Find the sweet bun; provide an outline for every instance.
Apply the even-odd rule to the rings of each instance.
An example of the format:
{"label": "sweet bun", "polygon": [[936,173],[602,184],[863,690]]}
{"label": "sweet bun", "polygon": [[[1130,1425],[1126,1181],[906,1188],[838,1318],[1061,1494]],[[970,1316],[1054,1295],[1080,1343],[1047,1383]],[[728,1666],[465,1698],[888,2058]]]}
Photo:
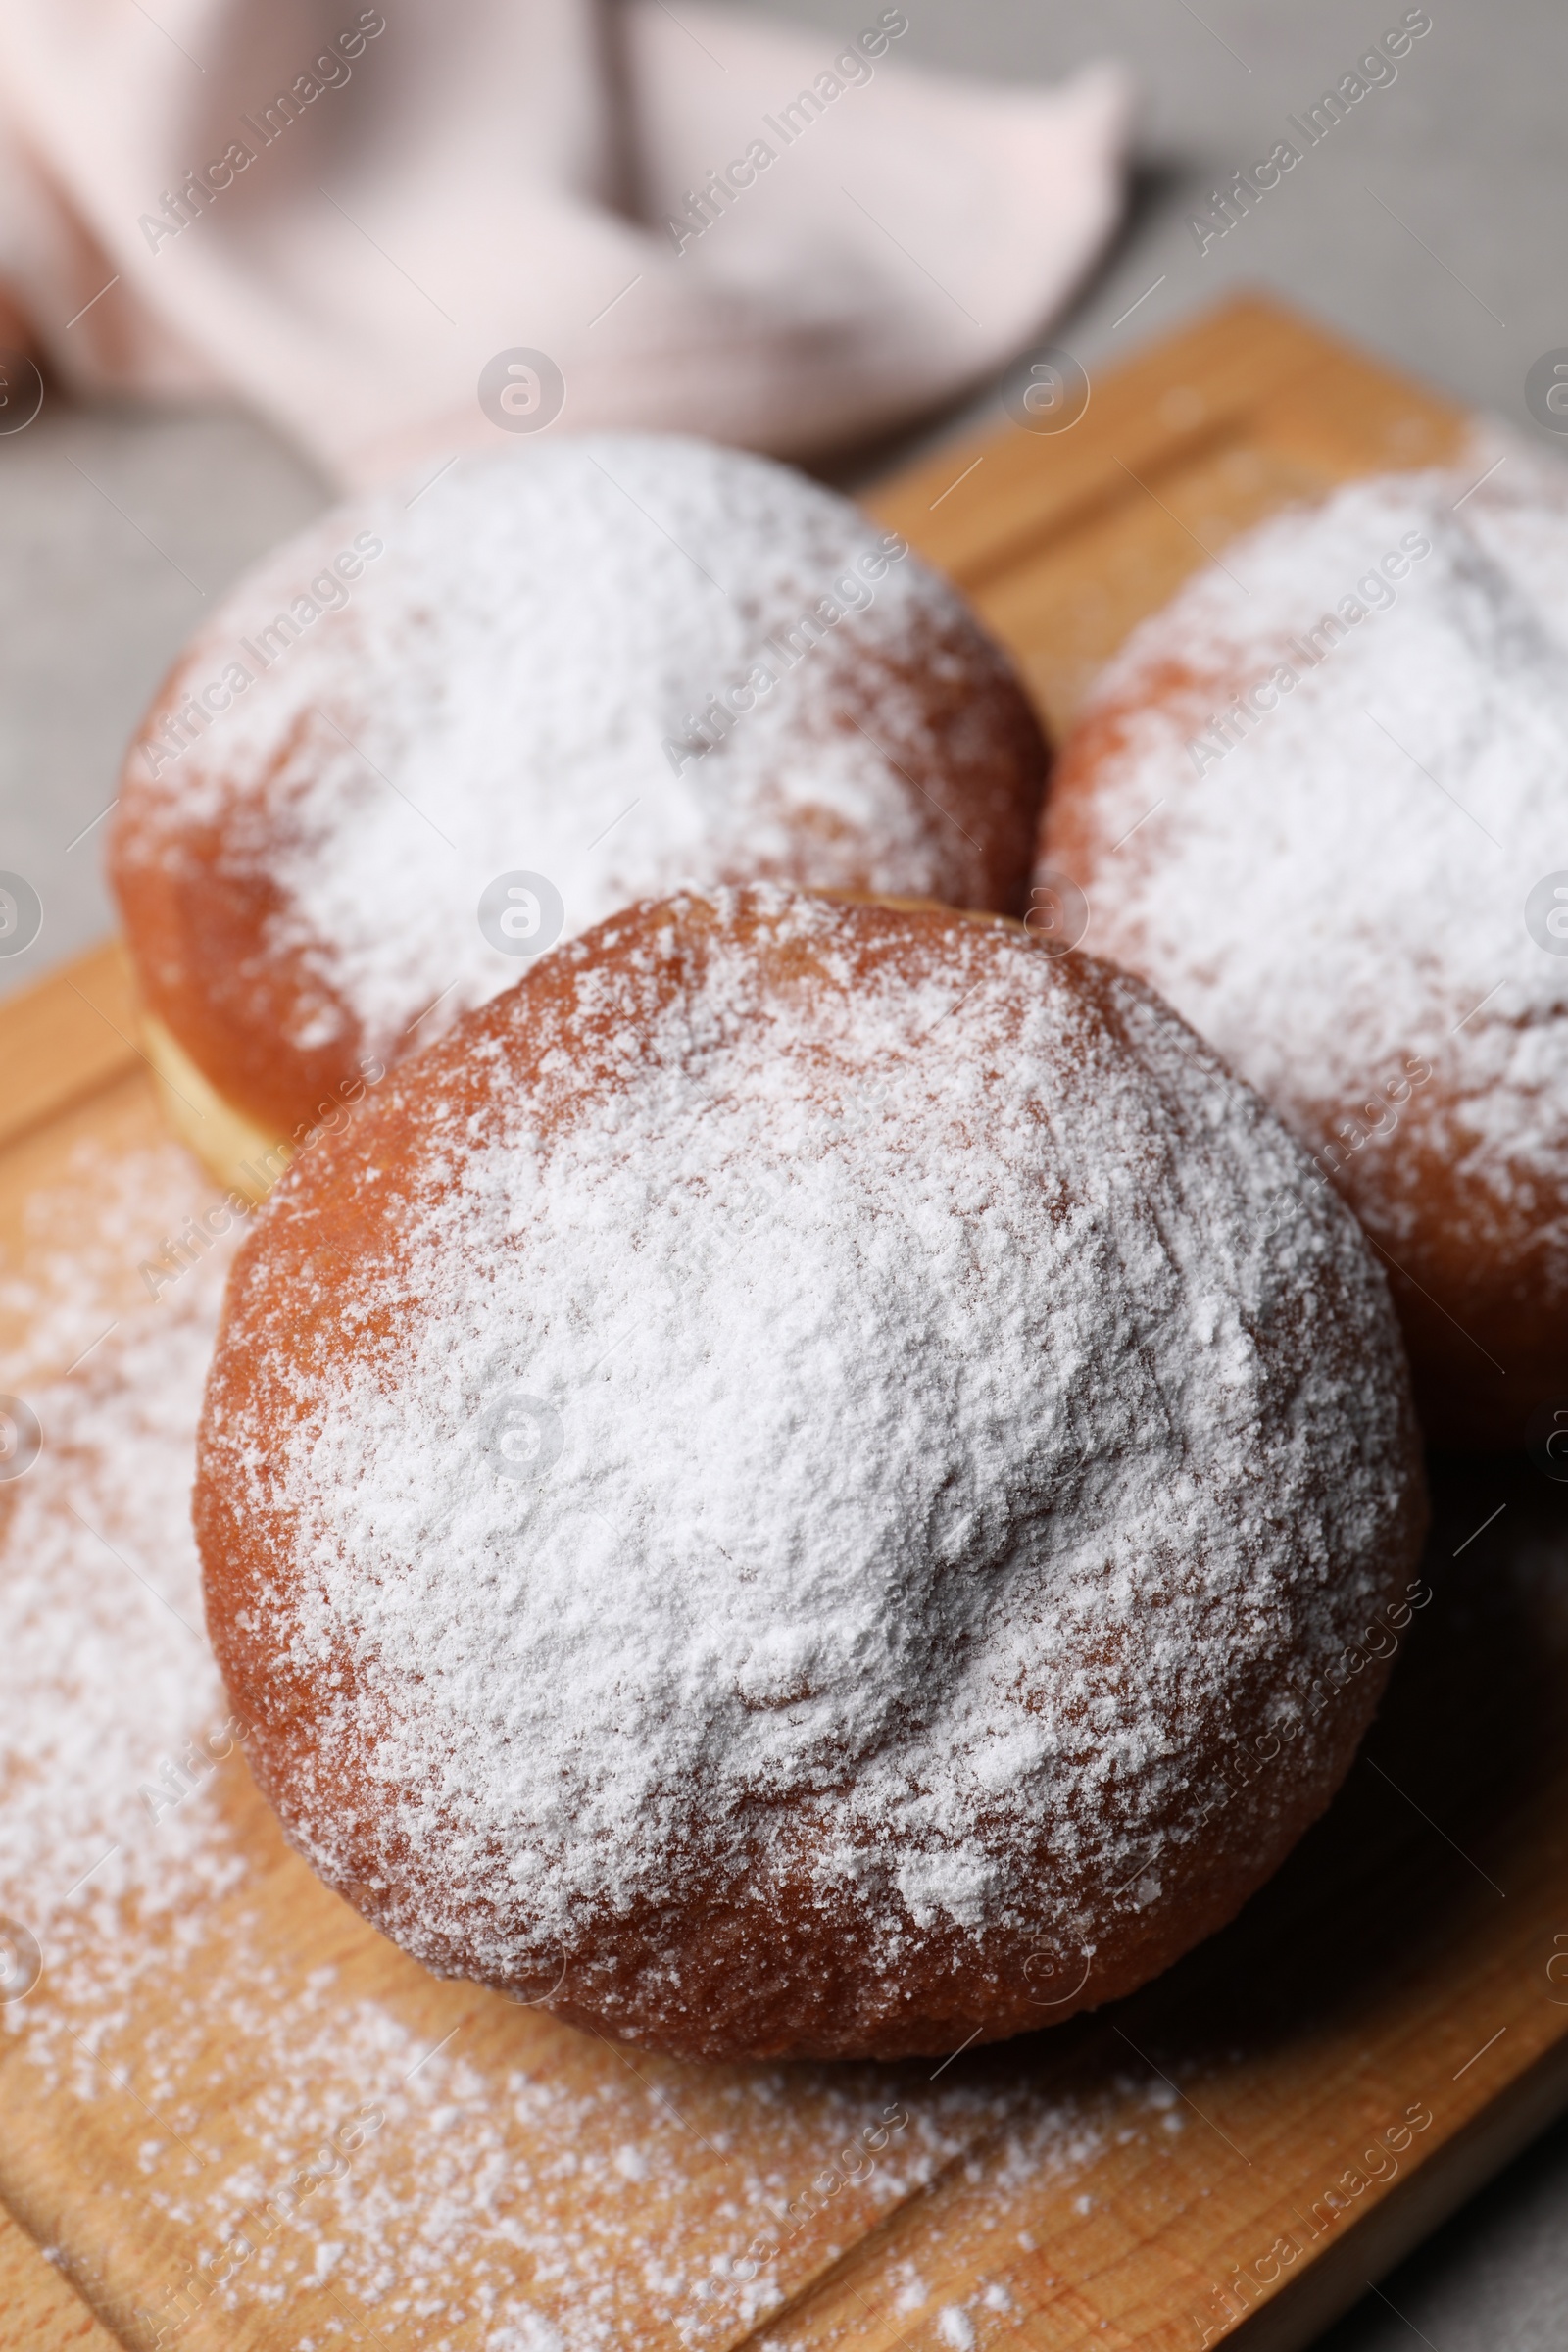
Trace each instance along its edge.
{"label": "sweet bun", "polygon": [[[260,1783],[316,1870],[434,1971],[479,1979],[612,2035],[691,2056],[899,2056],[1016,2034],[1131,1990],[1231,1916],[1329,1802],[1385,1680],[1379,1612],[1404,1607],[1425,1513],[1408,1380],[1385,1284],[1352,1219],[1264,1105],[1140,982],[1085,955],[1052,958],[1017,925],[925,906],[829,902],[762,888],[638,905],[563,949],[387,1080],[353,1126],[291,1168],[238,1254],[206,1398],[195,1501],[210,1628]],[[1300,1193],[1300,1215],[1269,1233],[1279,1195]]]}
{"label": "sweet bun", "polygon": [[1520,1443],[1542,1401],[1568,1393],[1568,486],[1518,450],[1477,486],[1489,450],[1464,473],[1392,476],[1349,485],[1314,511],[1290,511],[1241,540],[1135,634],[1104,675],[1061,756],[1043,828],[1039,903],[1077,905],[1062,876],[1088,897],[1088,945],[1146,976],[1279,1111],[1312,1157],[1273,1209],[1281,1242],[1330,1184],[1350,1200],[1389,1272],[1429,1434],[1463,1446]]}
{"label": "sweet bun", "polygon": [[190,646],[160,692],[127,756],[110,862],[172,1116],[211,1164],[254,1194],[283,1162],[266,1148],[309,1133],[343,1090],[412,1052],[520,976],[528,957],[637,899],[686,883],[769,878],[801,886],[930,895],[962,906],[1022,912],[1047,757],[1039,729],[1010,667],[952,588],[848,502],[775,463],[681,438],[607,434],[460,462],[441,476],[335,510],[249,575]]}

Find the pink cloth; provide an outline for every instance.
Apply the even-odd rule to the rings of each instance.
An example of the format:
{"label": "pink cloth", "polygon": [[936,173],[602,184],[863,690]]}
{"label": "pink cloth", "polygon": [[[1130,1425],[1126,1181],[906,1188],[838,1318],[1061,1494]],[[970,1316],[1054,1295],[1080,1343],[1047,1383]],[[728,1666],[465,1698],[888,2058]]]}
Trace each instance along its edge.
{"label": "pink cloth", "polygon": [[311,0],[0,0],[0,282],[49,368],[79,393],[239,394],[270,416],[343,482],[367,482],[406,464],[502,440],[477,392],[487,362],[518,347],[547,354],[564,384],[560,428],[623,424],[684,429],[790,456],[891,424],[985,376],[1037,335],[1088,267],[1115,219],[1128,101],[1119,72],[1097,67],[1055,90],[994,88],[921,72],[899,62],[906,17],[872,0],[855,42],[681,0],[386,0],[385,10]]}

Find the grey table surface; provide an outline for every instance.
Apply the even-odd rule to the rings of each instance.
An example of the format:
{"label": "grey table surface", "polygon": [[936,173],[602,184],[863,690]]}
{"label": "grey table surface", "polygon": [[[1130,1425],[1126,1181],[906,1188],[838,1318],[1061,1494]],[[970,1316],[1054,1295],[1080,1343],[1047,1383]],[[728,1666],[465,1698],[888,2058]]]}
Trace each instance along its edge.
{"label": "grey table surface", "polygon": [[[1138,171],[1127,222],[1104,266],[1056,334],[1094,371],[1240,284],[1270,288],[1394,362],[1538,435],[1524,403],[1524,375],[1539,355],[1568,343],[1568,279],[1557,250],[1568,206],[1568,145],[1560,126],[1568,80],[1568,10],[1552,0],[1428,0],[1433,29],[1256,213],[1201,254],[1187,220],[1216,181],[1262,153],[1405,9],[1319,0],[1111,0],[1085,10],[1047,0],[908,0],[907,57],[1004,79],[1051,79],[1099,55],[1130,63],[1144,94]],[[44,902],[44,928],[28,952],[0,964],[0,991],[28,982],[110,927],[99,851],[122,744],[163,670],[220,587],[321,506],[327,492],[309,465],[234,411],[65,410],[51,400],[29,429],[0,441],[0,867],[27,875]],[[1549,2132],[1322,2340],[1322,2352],[1394,2352],[1417,2339],[1438,2352],[1557,2352],[1568,2340],[1568,2125]],[[750,0],[841,33],[868,12],[839,0]],[[995,404],[988,395],[903,447],[962,429]]]}

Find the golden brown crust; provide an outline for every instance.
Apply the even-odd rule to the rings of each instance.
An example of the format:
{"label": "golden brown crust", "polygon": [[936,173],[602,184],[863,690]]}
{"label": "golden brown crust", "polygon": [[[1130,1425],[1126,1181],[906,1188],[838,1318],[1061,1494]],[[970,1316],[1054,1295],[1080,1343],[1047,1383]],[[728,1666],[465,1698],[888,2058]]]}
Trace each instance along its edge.
{"label": "golden brown crust", "polygon": [[[308,983],[298,959],[277,952],[269,927],[282,907],[281,894],[261,864],[235,858],[221,826],[191,823],[176,858],[136,856],[140,796],[148,788],[137,761],[140,744],[172,706],[160,697],[127,758],[110,855],[110,871],[144,1004],[233,1114],[259,1132],[284,1137],[311,1120],[318,1104],[351,1078],[368,1048],[345,1006],[342,1039],[313,1050],[293,1042],[320,989]],[[177,671],[169,690],[177,701],[182,677]]]}
{"label": "golden brown crust", "polygon": [[[1242,1656],[1191,1760],[1194,1777],[1226,1784],[1216,1817],[1198,1840],[1172,1837],[1156,1898],[1121,1913],[1091,1956],[1055,1948],[1030,1922],[1001,1922],[987,1939],[936,1926],[914,1941],[890,1980],[856,1893],[824,1896],[805,1828],[797,1867],[772,1870],[763,1903],[709,1869],[701,1846],[682,1855],[662,1900],[633,1903],[568,1952],[508,1977],[476,1962],[488,1922],[440,1928],[387,1789],[363,1761],[335,1756],[329,1789],[320,1787],[322,1711],[362,1671],[346,1648],[305,1659],[280,1640],[296,1554],[289,1500],[279,1478],[244,1485],[239,1459],[281,1461],[293,1426],[307,1427],[321,1367],[388,1360],[399,1335],[377,1270],[408,1263],[410,1237],[452,1194],[452,1140],[490,1132],[502,1069],[508,1098],[525,1093],[544,1140],[567,1130],[586,1101],[626,1085],[625,1015],[606,982],[634,977],[649,1020],[695,987],[717,945],[753,957],[761,1004],[783,1009],[884,980],[891,964],[917,981],[951,964],[954,915],[944,908],[874,901],[847,904],[829,945],[780,929],[775,908],[743,903],[720,913],[701,899],[630,909],[577,945],[543,958],[520,989],[468,1016],[458,1032],[392,1076],[361,1121],[300,1165],[239,1257],[210,1384],[194,1505],[212,1637],[234,1703],[255,1727],[248,1752],[259,1782],[318,1868],[371,1919],[443,1974],[482,1975],[574,2022],[687,2056],[896,2057],[1026,2032],[1128,1992],[1230,1918],[1328,1802],[1377,1701],[1387,1669],[1365,1657],[1331,1688],[1299,1743],[1275,1770],[1278,1682]],[[1337,1306],[1320,1370],[1350,1392],[1365,1360],[1386,1379],[1396,1423],[1403,1380],[1381,1324],[1374,1281],[1372,1309]],[[1424,1515],[1408,1412],[1392,1457],[1403,1486],[1374,1581],[1392,1596],[1415,1567]],[[1144,995],[1110,968],[1079,956],[1050,971],[1096,1024],[1138,1052],[1127,1018]],[[1176,1777],[1143,1821],[1156,1844],[1191,1813],[1188,1787]],[[1040,1884],[1062,1872],[1038,1824],[1018,1828]],[[1109,1628],[1084,1669],[1119,1689]]]}
{"label": "golden brown crust", "polygon": [[[356,604],[320,618],[307,646],[294,646],[209,723],[199,696],[245,645],[251,651],[279,600],[279,558],[244,584],[165,679],[127,751],[109,844],[110,873],[145,1004],[228,1106],[256,1129],[290,1136],[369,1054],[390,1063],[429,1044],[455,1008],[482,1000],[465,981],[441,1010],[445,967],[422,1001],[388,1022],[336,979],[331,937],[316,937],[285,880],[302,856],[351,858],[335,841],[322,851],[301,812],[316,775],[333,778],[375,722],[392,643],[416,644],[425,582],[416,569],[394,585],[389,555],[355,587]],[[897,631],[814,647],[789,682],[810,675],[816,700],[800,710],[783,764],[808,774],[814,759],[877,768],[878,814],[856,818],[829,793],[817,799],[761,772],[748,779],[753,829],[693,837],[689,866],[635,872],[626,898],[687,878],[717,886],[764,879],[803,889],[884,889],[900,875],[946,903],[1022,914],[1049,755],[1040,725],[1009,662],[947,586],[909,561],[898,585],[910,591]],[[284,552],[301,578],[322,567],[360,515],[337,511]],[[352,766],[347,790],[381,775],[402,791],[402,755],[427,711],[369,767]],[[455,971],[470,948],[474,904],[487,872],[463,904]],[[656,779],[642,788],[650,810],[664,776],[649,712]],[[319,661],[315,695],[304,701],[303,664]],[[499,838],[516,818],[497,808],[487,829]],[[361,641],[364,611],[371,607],[380,635]],[[694,821],[687,807],[672,819],[672,842]],[[518,771],[545,764],[522,744]]]}
{"label": "golden brown crust", "polygon": [[[1333,1167],[1333,1181],[1359,1218],[1386,1271],[1404,1330],[1420,1418],[1431,1441],[1461,1447],[1518,1447],[1542,1402],[1568,1395],[1568,1295],[1563,1295],[1559,1236],[1568,1222],[1568,1166],[1554,1184],[1538,1166],[1526,1172],[1454,1157],[1451,1098],[1440,1069],[1401,1105],[1396,1143],[1361,1152],[1331,1150],[1347,1118],[1358,1122],[1358,1102],[1297,1096],[1274,1104],[1307,1150]],[[1120,768],[1141,716],[1159,708],[1182,713],[1222,707],[1250,682],[1248,676],[1200,671],[1175,658],[1143,665],[1136,692],[1097,700],[1060,747],[1041,826],[1039,866],[1070,875],[1101,909],[1114,908],[1125,877],[1104,807],[1103,781]],[[1113,951],[1126,965],[1158,982],[1140,960],[1136,939],[1118,930]],[[1375,1137],[1377,1110],[1369,1107],[1364,1124]],[[1382,1072],[1368,1072],[1365,1083],[1374,1092]],[[1178,807],[1182,778],[1171,781]]]}
{"label": "golden brown crust", "polygon": [[[186,692],[180,669],[151,710],[127,757],[111,852],[111,873],[142,993],[149,1007],[234,1113],[256,1129],[290,1136],[370,1053],[370,1042],[347,1003],[337,1004],[341,1035],[329,1046],[312,1050],[295,1042],[321,994],[319,979],[307,978],[299,952],[278,948],[273,930],[284,902],[264,861],[238,857],[223,825],[191,824],[176,858],[148,859],[135,854],[142,797],[149,789],[138,757]],[[940,753],[908,776],[909,787],[981,851],[977,886],[954,874],[955,902],[1018,917],[1026,907],[1035,830],[1050,757],[1038,721],[1006,665],[979,640],[946,651],[965,657],[965,686],[956,685],[947,663],[916,662],[888,681],[913,696]],[[819,866],[808,821],[802,824],[794,856],[706,877],[717,885],[766,879],[808,889]],[[845,887],[870,892],[880,844],[866,843],[860,871]],[[422,1042],[416,1029],[402,1042],[402,1053],[416,1052]],[[874,703],[863,713],[875,725]]]}

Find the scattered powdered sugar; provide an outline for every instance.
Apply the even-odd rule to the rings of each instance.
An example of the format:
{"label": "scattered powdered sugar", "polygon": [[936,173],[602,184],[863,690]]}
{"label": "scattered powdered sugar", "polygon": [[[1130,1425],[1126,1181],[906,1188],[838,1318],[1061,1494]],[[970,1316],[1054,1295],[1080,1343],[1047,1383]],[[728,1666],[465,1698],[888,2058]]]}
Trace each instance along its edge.
{"label": "scattered powdered sugar", "polygon": [[226,659],[260,669],[268,624],[340,548],[378,546],[341,608],[309,624],[184,752],[133,755],[118,858],[176,871],[209,827],[223,833],[223,872],[273,898],[266,956],[305,974],[290,1040],[306,1050],[346,1042],[356,1023],[368,1050],[390,1060],[410,1023],[439,1000],[419,1041],[518,978],[521,965],[483,935],[475,912],[485,888],[504,873],[541,873],[563,900],[567,937],[641,896],[680,884],[772,874],[801,883],[988,903],[985,854],[936,803],[961,756],[962,728],[940,744],[929,714],[934,701],[962,706],[964,669],[995,662],[955,593],[845,500],[765,460],[672,437],[609,434],[462,462],[411,504],[410,483],[332,514],[248,577],[191,647],[162,708],[220,674]]}
{"label": "scattered powdered sugar", "polygon": [[[36,1467],[0,1492],[5,1641],[0,1645],[0,1720],[7,1730],[0,1824],[0,1901],[45,1943],[98,1935],[132,1885],[143,1915],[184,1900],[182,1880],[194,1857],[183,1800],[215,1764],[188,1766],[189,1741],[205,1734],[224,1757],[234,1748],[227,1704],[203,1630],[200,1585],[188,1506],[193,1426],[217,1321],[217,1271],[202,1268],[162,1320],[142,1316],[125,1337],[110,1341],[72,1376],[30,1393],[45,1438]],[[17,2025],[19,2013],[0,2008],[0,2020]]]}
{"label": "scattered powdered sugar", "polygon": [[[35,1383],[60,1380],[77,1360],[84,1364],[133,1308],[145,1308],[151,1295],[140,1266],[161,1258],[192,1211],[207,1206],[214,1189],[172,1137],[148,1141],[145,1104],[118,1125],[114,1108],[102,1112],[102,1134],[77,1138],[51,1168],[48,1182],[20,1201],[10,1249],[0,1254],[0,1334],[8,1388],[30,1395]],[[202,1252],[187,1245],[178,1262],[195,1262]],[[176,1260],[172,1257],[160,1270],[167,1284]]]}
{"label": "scattered powdered sugar", "polygon": [[275,2313],[302,2351],[348,2339],[492,2352],[608,2352],[653,2328],[717,2346],[778,2307],[850,2243],[956,2162],[983,2148],[1004,2194],[1027,2197],[1091,2164],[1105,2145],[1105,2123],[1079,2099],[948,2072],[935,2085],[872,2069],[691,2071],[624,2058],[563,2026],[481,1995],[445,1993],[451,2017],[427,2027],[428,1983],[384,1945],[288,1860],[247,1785],[243,1744],[205,1640],[188,1506],[198,1408],[227,1251],[219,1247],[152,1305],[126,1307],[121,1277],[199,1198],[202,1180],[174,1147],[125,1148],[78,1147],[22,1220],[29,1256],[5,1270],[5,1305],[31,1315],[37,1362],[54,1364],[117,1320],[74,1374],[28,1386],[46,1440],[35,1467],[0,1491],[0,1902],[8,1997],[22,1931],[41,1946],[42,1978],[25,1997],[0,2000],[0,2047],[7,2114],[0,2190],[133,2352],[208,2337],[215,2314]]}
{"label": "scattered powdered sugar", "polygon": [[[1072,872],[1093,904],[1089,945],[1144,973],[1280,1110],[1397,1253],[1428,1212],[1410,1140],[1475,1201],[1476,1231],[1498,1235],[1535,1204],[1533,1279],[1568,1298],[1568,1229],[1559,1206],[1568,1155],[1568,961],[1527,929],[1526,902],[1536,884],[1568,866],[1568,474],[1504,439],[1481,441],[1463,470],[1361,480],[1248,533],[1136,633],[1100,681],[1047,818],[1044,862]],[[1400,1145],[1361,1149],[1404,1122]]]}
{"label": "scattered powdered sugar", "polygon": [[[526,989],[486,1011],[483,1032],[409,1066],[423,1137],[418,1218],[380,1227],[357,1263],[330,1348],[302,1351],[289,1317],[319,1198],[348,1183],[378,1215],[378,1110],[326,1181],[290,1178],[236,1275],[223,1352],[257,1384],[231,1412],[220,1360],[210,1411],[208,1472],[269,1546],[246,1620],[292,1688],[312,1687],[318,1755],[274,1795],[304,1848],[422,1958],[499,1982],[560,1979],[642,2032],[693,1966],[678,1903],[652,1993],[614,1978],[615,1937],[687,1887],[775,1922],[801,1906],[845,1947],[841,2023],[896,2000],[901,1979],[1001,1953],[1013,1974],[1044,1945],[1092,1958],[1126,1917],[1179,1910],[1221,1782],[1223,1722],[1299,1734],[1287,1789],[1260,1795],[1248,1827],[1261,1878],[1343,1771],[1361,1717],[1307,1715],[1308,1686],[1406,1561],[1415,1509],[1405,1382],[1385,1291],[1348,1215],[1326,1194],[1282,1239],[1266,1206],[1301,1166],[1286,1133],[1137,982],[1082,961],[1052,963],[1016,932],[954,920],[940,953],[911,973],[893,946],[861,964],[856,912],[764,891],[678,904],[656,947],[573,949],[576,997],[531,1093],[513,1074],[539,1011]],[[765,979],[738,925],[757,917],[821,977],[796,990]],[[678,923],[708,927],[675,987]],[[503,1442],[510,1420],[536,1448],[520,1471]],[[454,1082],[482,1068],[480,1106]]]}

